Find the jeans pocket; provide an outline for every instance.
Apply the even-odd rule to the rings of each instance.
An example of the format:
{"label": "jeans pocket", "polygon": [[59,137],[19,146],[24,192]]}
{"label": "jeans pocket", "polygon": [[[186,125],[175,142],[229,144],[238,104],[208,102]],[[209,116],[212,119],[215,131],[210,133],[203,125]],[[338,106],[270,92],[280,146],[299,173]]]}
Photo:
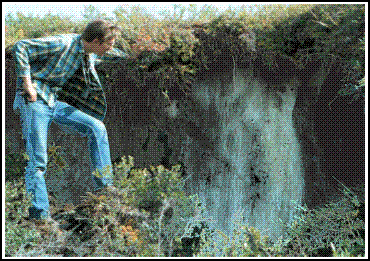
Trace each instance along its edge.
{"label": "jeans pocket", "polygon": [[24,97],[22,96],[20,91],[17,91],[15,97],[13,104],[13,109],[15,112],[19,112],[19,111],[25,103]]}

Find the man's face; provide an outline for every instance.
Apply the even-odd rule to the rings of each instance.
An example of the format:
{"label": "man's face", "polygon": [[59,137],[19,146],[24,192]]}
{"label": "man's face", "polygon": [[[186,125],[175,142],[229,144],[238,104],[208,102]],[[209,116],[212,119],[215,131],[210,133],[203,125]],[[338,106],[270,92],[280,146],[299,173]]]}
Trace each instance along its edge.
{"label": "man's face", "polygon": [[100,42],[98,39],[94,39],[92,42],[92,48],[94,53],[100,56],[104,55],[106,52],[112,49],[115,42],[115,38],[111,38],[113,39],[110,39],[101,43]]}

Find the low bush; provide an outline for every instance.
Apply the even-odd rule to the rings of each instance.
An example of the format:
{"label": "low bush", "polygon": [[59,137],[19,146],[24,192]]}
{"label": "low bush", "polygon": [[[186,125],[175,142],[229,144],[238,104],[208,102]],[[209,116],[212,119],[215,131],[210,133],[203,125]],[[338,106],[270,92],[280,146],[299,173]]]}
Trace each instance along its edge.
{"label": "low bush", "polygon": [[290,224],[285,224],[287,227],[287,232],[274,242],[267,237],[261,237],[260,232],[252,227],[245,226],[238,222],[234,225],[235,228],[229,237],[220,231],[210,232],[208,229],[201,233],[201,241],[202,243],[197,256],[202,257],[361,257],[365,256],[365,205],[357,200],[357,196],[347,189],[344,192],[345,196],[338,200],[322,207],[310,210],[304,207],[300,207],[299,211],[294,221]]}
{"label": "low bush", "polygon": [[173,166],[171,170],[160,166],[141,169],[135,168],[133,158],[129,157],[114,165],[115,175],[115,185],[120,191],[119,196],[106,192],[98,194],[88,192],[79,206],[67,205],[53,209],[52,217],[61,223],[57,231],[51,227],[38,227],[26,219],[27,211],[31,200],[26,196],[24,180],[6,181],[5,216],[5,256],[118,256],[138,257],[169,256],[183,257],[187,256],[204,257],[268,257],[272,256],[289,257],[331,256],[338,257],[356,257],[365,255],[365,206],[350,189],[345,188],[343,197],[334,202],[312,210],[302,207],[291,224],[287,224],[286,234],[274,242],[267,237],[262,237],[260,232],[239,222],[235,222],[233,233],[227,236],[220,231],[211,229],[210,222],[205,217],[203,208],[196,196],[187,196],[184,191],[184,181],[181,175],[180,166]]}
{"label": "low bush", "polygon": [[25,251],[36,246],[41,241],[40,233],[32,226],[24,221],[28,213],[28,208],[30,205],[30,198],[26,197],[24,181],[16,181],[15,180],[6,182],[5,187],[5,256],[18,256],[20,252]]}

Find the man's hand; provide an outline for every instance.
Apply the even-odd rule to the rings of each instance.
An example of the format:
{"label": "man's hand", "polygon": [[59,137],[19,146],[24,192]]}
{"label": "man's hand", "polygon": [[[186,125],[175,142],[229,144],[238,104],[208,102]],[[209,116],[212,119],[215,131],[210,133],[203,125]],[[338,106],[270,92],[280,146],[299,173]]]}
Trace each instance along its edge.
{"label": "man's hand", "polygon": [[23,90],[21,93],[21,95],[26,95],[27,100],[31,102],[33,102],[37,100],[37,93],[35,88],[32,84],[31,79],[28,77],[23,77]]}

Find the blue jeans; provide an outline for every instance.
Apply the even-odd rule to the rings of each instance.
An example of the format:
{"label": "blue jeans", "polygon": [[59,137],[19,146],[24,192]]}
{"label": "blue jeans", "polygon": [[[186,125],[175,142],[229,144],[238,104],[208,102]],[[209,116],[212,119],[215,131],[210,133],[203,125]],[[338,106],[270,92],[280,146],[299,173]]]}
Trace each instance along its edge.
{"label": "blue jeans", "polygon": [[103,122],[63,102],[56,101],[53,108],[49,107],[39,96],[36,102],[29,102],[17,93],[13,108],[19,108],[23,137],[25,141],[26,149],[26,154],[30,157],[25,172],[25,178],[26,190],[32,199],[32,205],[29,210],[29,216],[36,219],[45,218],[49,216],[49,203],[44,175],[47,167],[48,158],[47,149],[47,135],[50,124],[53,121],[62,127],[66,127],[88,137],[88,143],[92,168],[92,177],[95,182],[95,189],[103,188],[112,184],[113,177],[107,132]]}

